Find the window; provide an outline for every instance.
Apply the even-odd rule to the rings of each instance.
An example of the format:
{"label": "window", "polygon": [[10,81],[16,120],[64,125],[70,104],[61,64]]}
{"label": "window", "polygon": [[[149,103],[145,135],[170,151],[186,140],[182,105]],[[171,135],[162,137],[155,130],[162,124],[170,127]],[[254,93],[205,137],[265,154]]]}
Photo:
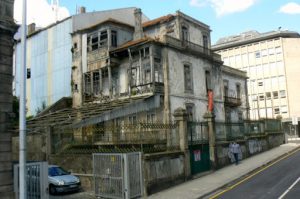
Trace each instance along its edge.
{"label": "window", "polygon": [[258,86],[263,86],[263,81],[258,81]]}
{"label": "window", "polygon": [[271,92],[266,92],[266,97],[267,101],[269,99],[271,99]]}
{"label": "window", "polygon": [[100,81],[99,72],[94,72],[93,75],[93,91],[95,94],[99,94],[100,92],[99,87],[100,89],[99,84]]}
{"label": "window", "polygon": [[284,90],[280,90],[279,94],[280,92],[280,98],[286,98],[286,91]]}
{"label": "window", "polygon": [[28,68],[26,70],[26,75],[27,79],[30,79],[31,77],[31,70],[32,69]]}
{"label": "window", "polygon": [[280,46],[276,46],[278,47],[275,47],[275,51],[277,55],[278,54],[282,53],[282,48]]}
{"label": "window", "polygon": [[208,90],[212,90],[211,81],[210,71],[205,71],[205,75],[206,85],[206,90],[208,94]]}
{"label": "window", "polygon": [[190,65],[185,64],[184,67],[184,80],[185,92],[193,92],[192,78],[191,67]]}
{"label": "window", "polygon": [[188,28],[185,26],[183,26],[181,27],[182,31],[182,41],[188,41]]}
{"label": "window", "polygon": [[287,106],[281,106],[281,113],[284,114],[288,113],[288,111]]}
{"label": "window", "polygon": [[194,121],[194,104],[186,104],[186,109],[187,113],[188,121]]}
{"label": "window", "polygon": [[104,31],[92,33],[93,34],[89,35],[87,39],[88,51],[93,51],[98,49],[102,47],[107,45],[107,30],[104,30]]}
{"label": "window", "polygon": [[85,93],[90,94],[91,90],[91,78],[90,73],[86,73],[84,76],[85,88]]}
{"label": "window", "polygon": [[224,86],[224,96],[227,97],[228,97],[228,93],[229,95],[228,90],[229,90],[228,85],[228,80],[224,80],[223,82]]}
{"label": "window", "polygon": [[208,36],[204,35],[203,36],[203,46],[204,48],[208,48]]}
{"label": "window", "polygon": [[136,68],[132,68],[131,71],[131,86],[136,86],[137,82],[137,69]]}
{"label": "window", "polygon": [[257,96],[256,95],[252,95],[252,97],[251,95],[252,101],[257,101]]}
{"label": "window", "polygon": [[137,119],[136,115],[133,115],[128,117],[129,123],[130,124],[137,124]]}
{"label": "window", "polygon": [[148,113],[147,116],[147,123],[154,123],[156,119],[155,118],[155,113]]}
{"label": "window", "polygon": [[280,108],[278,107],[274,107],[274,114],[280,114]]}
{"label": "window", "polygon": [[111,45],[114,47],[118,46],[117,45],[117,31],[113,30],[111,32]]}
{"label": "window", "polygon": [[274,53],[274,48],[269,48],[268,51],[269,55],[273,55]]}
{"label": "window", "polygon": [[255,51],[255,56],[256,58],[260,58],[261,56],[260,52],[258,50],[256,53]]}
{"label": "window", "polygon": [[278,99],[278,91],[273,91],[273,99]]}
{"label": "window", "polygon": [[260,101],[264,101],[264,99],[265,99],[263,94],[259,94],[259,99]]}
{"label": "window", "polygon": [[241,95],[240,97],[241,91],[240,84],[236,84],[236,86],[237,98],[240,99]]}
{"label": "window", "polygon": [[268,55],[268,53],[267,49],[265,49],[261,51],[262,58],[263,57]]}

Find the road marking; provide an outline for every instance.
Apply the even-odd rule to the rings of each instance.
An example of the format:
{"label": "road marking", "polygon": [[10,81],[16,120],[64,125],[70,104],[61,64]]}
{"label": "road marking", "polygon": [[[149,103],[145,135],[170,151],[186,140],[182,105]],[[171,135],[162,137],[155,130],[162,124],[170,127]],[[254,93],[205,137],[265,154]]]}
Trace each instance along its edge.
{"label": "road marking", "polygon": [[297,184],[300,179],[300,177],[298,177],[298,178],[285,192],[277,199],[282,199],[293,187]]}
{"label": "road marking", "polygon": [[237,186],[251,178],[256,175],[265,170],[273,165],[286,158],[299,151],[300,149],[300,148],[299,148],[294,151],[290,153],[289,151],[288,154],[284,156],[270,164],[265,167],[262,168],[249,176],[248,176],[235,184],[229,187],[228,187],[224,190],[220,192],[215,195],[212,196],[208,199],[215,199],[221,195],[231,190]]}

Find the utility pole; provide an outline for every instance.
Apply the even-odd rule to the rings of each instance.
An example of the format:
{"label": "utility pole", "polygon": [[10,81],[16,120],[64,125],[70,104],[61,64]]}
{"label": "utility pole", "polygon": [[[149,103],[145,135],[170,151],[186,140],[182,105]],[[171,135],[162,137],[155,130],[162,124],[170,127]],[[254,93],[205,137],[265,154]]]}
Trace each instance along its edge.
{"label": "utility pole", "polygon": [[20,190],[19,194],[19,198],[22,199],[26,199],[27,195],[26,174],[26,114],[25,110],[26,104],[26,80],[25,76],[26,72],[26,41],[27,29],[26,20],[27,4],[27,0],[23,0],[22,15],[22,21],[21,42],[21,54],[22,58],[21,58],[20,85],[20,97],[19,118],[19,140],[19,175],[19,190]]}

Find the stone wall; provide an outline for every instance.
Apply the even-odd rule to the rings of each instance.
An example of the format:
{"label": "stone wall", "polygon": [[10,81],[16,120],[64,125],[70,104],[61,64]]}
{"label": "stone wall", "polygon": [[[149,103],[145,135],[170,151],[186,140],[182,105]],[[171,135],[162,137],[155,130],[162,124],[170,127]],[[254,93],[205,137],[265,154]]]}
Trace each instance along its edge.
{"label": "stone wall", "polygon": [[[245,140],[237,140],[237,143],[239,143],[241,147],[243,159],[247,158],[251,156],[268,150],[275,147],[279,146],[284,143],[284,134],[282,133],[268,133],[267,135],[248,138]],[[231,164],[228,154],[229,146],[230,142],[217,142],[216,144],[217,156],[217,160],[218,168],[224,167],[225,166]]]}
{"label": "stone wall", "polygon": [[143,160],[144,186],[145,190],[143,191],[148,195],[167,188],[173,186],[182,182],[185,180],[184,161],[184,153],[180,152],[169,152],[171,153],[148,154],[145,155]]}
{"label": "stone wall", "polygon": [[17,27],[14,22],[13,17],[13,8],[14,0],[0,0],[0,180],[0,197],[3,199],[9,198],[13,198],[13,180],[12,169],[11,138],[11,134],[10,130],[12,122],[13,117],[12,110],[12,102],[13,98],[12,93],[12,76],[13,68],[12,70],[13,50],[13,36],[16,31]]}

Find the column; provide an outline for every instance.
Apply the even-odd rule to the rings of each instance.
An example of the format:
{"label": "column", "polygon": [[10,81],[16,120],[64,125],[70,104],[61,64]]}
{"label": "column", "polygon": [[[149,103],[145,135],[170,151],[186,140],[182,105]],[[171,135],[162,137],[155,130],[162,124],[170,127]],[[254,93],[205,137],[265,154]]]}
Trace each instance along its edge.
{"label": "column", "polygon": [[[180,149],[184,154],[185,159],[184,163],[185,177],[187,178],[191,175],[190,164],[190,156],[188,148],[188,144],[187,127],[187,115],[188,117],[186,110],[182,108],[177,108],[179,109],[176,109],[173,115],[175,119],[175,120],[178,124],[179,139],[179,143]],[[170,139],[172,139],[171,137]]]}
{"label": "column", "polygon": [[210,161],[211,167],[214,171],[216,169],[218,165],[217,162],[216,140],[215,136],[214,121],[215,115],[213,113],[209,112],[208,112],[203,115],[204,119],[208,122],[209,146]]}

